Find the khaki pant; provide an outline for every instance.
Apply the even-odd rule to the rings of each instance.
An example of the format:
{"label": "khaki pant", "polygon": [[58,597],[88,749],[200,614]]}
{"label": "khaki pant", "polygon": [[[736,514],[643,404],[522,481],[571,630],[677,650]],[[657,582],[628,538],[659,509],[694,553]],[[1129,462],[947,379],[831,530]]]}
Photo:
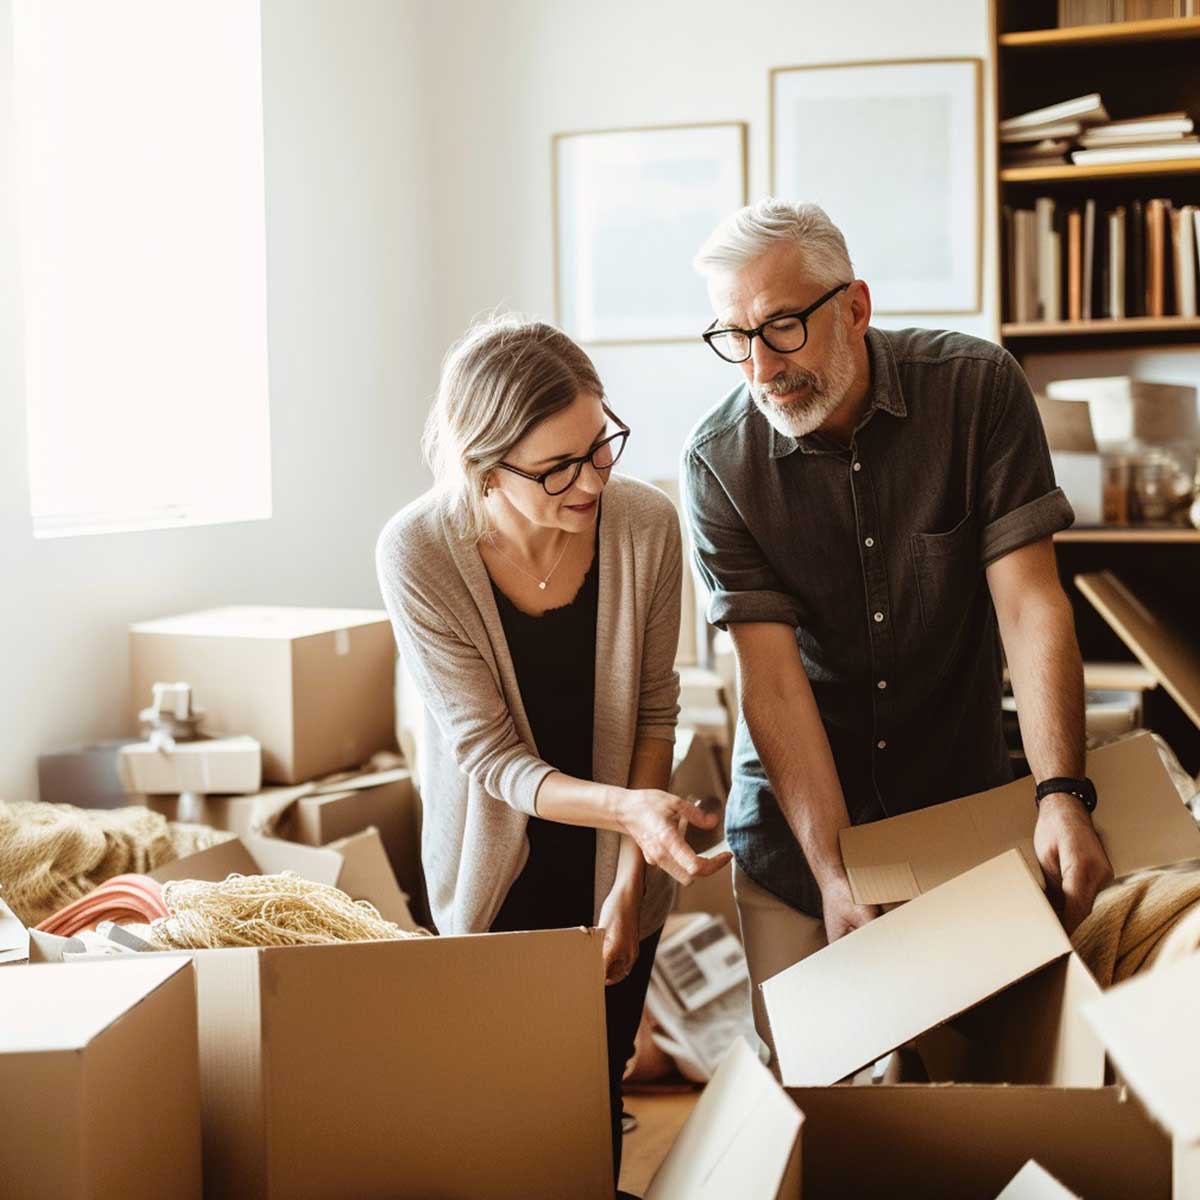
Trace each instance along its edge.
{"label": "khaki pant", "polygon": [[772,1070],[778,1071],[775,1048],[760,987],[761,983],[827,945],[823,920],[799,912],[754,882],[735,862],[733,866],[733,887],[750,977],[754,1019],[757,1032],[770,1050]]}

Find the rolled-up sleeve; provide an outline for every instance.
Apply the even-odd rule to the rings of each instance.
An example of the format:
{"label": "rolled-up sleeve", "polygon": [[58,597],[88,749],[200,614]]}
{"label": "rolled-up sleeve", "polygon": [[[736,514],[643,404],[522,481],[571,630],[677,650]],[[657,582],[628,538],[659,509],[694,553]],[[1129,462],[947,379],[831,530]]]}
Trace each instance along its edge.
{"label": "rolled-up sleeve", "polygon": [[692,448],[684,453],[681,473],[684,489],[684,500],[696,567],[709,596],[707,614],[710,623],[724,630],[729,624],[756,622],[779,623],[795,628],[800,622],[796,599],[786,591],[710,466]]}
{"label": "rolled-up sleeve", "polygon": [[1071,505],[1055,481],[1048,445],[1030,385],[1017,362],[1006,352],[997,364],[991,406],[990,427],[983,444],[983,458],[978,494],[981,535],[981,559],[984,567],[1014,551],[1070,526],[1075,518]]}

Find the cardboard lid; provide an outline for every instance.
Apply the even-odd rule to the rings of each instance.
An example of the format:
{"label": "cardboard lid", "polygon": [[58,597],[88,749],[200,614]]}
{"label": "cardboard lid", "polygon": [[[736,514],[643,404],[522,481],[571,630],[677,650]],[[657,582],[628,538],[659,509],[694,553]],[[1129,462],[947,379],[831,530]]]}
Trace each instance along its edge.
{"label": "cardboard lid", "polygon": [[1195,724],[1200,728],[1200,645],[1162,616],[1110,571],[1075,576],[1076,586],[1144,666],[1151,671]]}
{"label": "cardboard lid", "polygon": [[258,863],[241,840],[234,838],[193,854],[163,865],[148,873],[151,878],[163,883],[173,880],[192,879],[214,882],[222,881],[230,874],[254,875],[261,873]]}
{"label": "cardboard lid", "polygon": [[784,1195],[783,1183],[797,1153],[804,1116],[742,1039],[737,1038],[713,1076],[649,1186],[645,1200],[721,1200],[736,1195],[741,1200],[776,1200]]}
{"label": "cardboard lid", "polygon": [[268,606],[230,606],[132,624],[130,628],[133,633],[257,639],[288,640],[333,632],[344,629],[389,622],[384,610],[338,609]]}
{"label": "cardboard lid", "polygon": [[[1035,781],[1029,776],[998,788],[880,821],[843,829],[838,836],[854,899],[863,905],[906,901],[1011,848],[1019,849],[1031,871],[1041,879],[1032,841],[1036,820]],[[1099,802],[1092,819],[1118,878],[1142,870],[1200,858],[1200,831],[1184,806],[1149,732],[1094,751],[1087,756],[1087,771],[1097,787]]]}
{"label": "cardboard lid", "polygon": [[143,957],[128,956],[119,962],[80,962],[67,967],[56,965],[32,965],[5,972],[0,990],[0,1054],[80,1049],[175,973],[191,967],[187,959],[150,955]]}
{"label": "cardboard lid", "polygon": [[999,1195],[996,1200],[1080,1200],[1075,1193],[1070,1191],[1035,1161],[1030,1159]]}
{"label": "cardboard lid", "polygon": [[1019,853],[1014,849],[881,916],[763,983],[762,987],[785,1086],[828,1086],[1072,951],[1068,937]]}
{"label": "cardboard lid", "polygon": [[1115,1064],[1155,1117],[1175,1138],[1185,1143],[1200,1143],[1200,1004],[1200,952],[1173,964],[1157,967],[1111,989],[1084,1009],[1085,1016],[1106,1046]]}

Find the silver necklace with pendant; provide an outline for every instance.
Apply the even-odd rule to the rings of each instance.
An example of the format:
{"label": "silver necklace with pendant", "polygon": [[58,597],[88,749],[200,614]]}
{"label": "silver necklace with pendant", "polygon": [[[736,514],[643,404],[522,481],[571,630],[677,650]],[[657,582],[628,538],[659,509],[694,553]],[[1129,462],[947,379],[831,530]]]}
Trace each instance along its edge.
{"label": "silver necklace with pendant", "polygon": [[496,553],[523,574],[536,582],[539,590],[546,591],[547,584],[565,556],[566,550],[570,543],[570,534],[564,542],[563,548],[554,564],[544,578],[540,578],[536,575],[528,571],[496,546],[494,535],[489,540]]}

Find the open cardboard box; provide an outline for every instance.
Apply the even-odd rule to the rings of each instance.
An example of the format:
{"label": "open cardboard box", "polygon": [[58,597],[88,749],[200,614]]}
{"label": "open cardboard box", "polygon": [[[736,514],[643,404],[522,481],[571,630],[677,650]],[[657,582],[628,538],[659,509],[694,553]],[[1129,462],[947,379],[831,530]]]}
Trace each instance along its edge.
{"label": "open cardboard box", "polygon": [[70,968],[35,966],[5,971],[0,986],[0,1121],[6,1149],[0,1162],[0,1196],[88,1200],[159,1200],[163,1197],[198,1198],[201,1194],[201,1131],[196,1004],[192,967],[186,960],[140,956],[137,964],[85,963]]}
{"label": "open cardboard box", "polygon": [[[112,962],[121,965],[185,955],[195,964],[206,1196],[298,1200],[386,1197],[523,1200],[530,1196],[612,1197],[612,1182],[601,930],[574,929],[261,949],[241,948],[122,956]],[[163,868],[155,877],[223,879],[229,872],[297,870],[363,895],[345,846],[368,845],[391,878],[373,829],[335,851],[262,838],[236,839]],[[78,963],[53,968],[68,973],[90,964]]]}
{"label": "open cardboard box", "polygon": [[1085,1017],[1106,1046],[1117,1068],[1145,1103],[1156,1120],[1173,1136],[1175,1200],[1200,1199],[1200,1023],[1200,954],[1194,954],[1178,962],[1157,967],[1115,987],[1086,1006]]}
{"label": "open cardboard box", "polygon": [[[843,859],[856,903],[883,904],[910,900],[1012,847],[1020,851],[1032,873],[1041,877],[1032,842],[1037,813],[1034,779],[1027,777],[998,788],[884,820],[843,829],[839,835]],[[1087,771],[1097,787],[1099,802],[1092,819],[1118,878],[1149,868],[1170,865],[1200,858],[1200,831],[1184,806],[1149,732],[1093,751],[1087,757]]]}
{"label": "open cardboard box", "polygon": [[998,1196],[995,1200],[1081,1200],[1076,1194],[1069,1191],[1038,1163],[1031,1158]]}
{"label": "open cardboard box", "polygon": [[[787,1096],[803,1115],[803,1197],[907,1197],[973,1199],[996,1195],[1032,1157],[1070,1189],[1095,1200],[1170,1198],[1170,1145],[1125,1088],[1105,1085],[1104,1051],[1081,1018],[1081,1008],[1101,993],[1072,948],[1056,917],[1017,850],[1011,850],[855,931],[763,984]],[[917,1041],[929,1076],[942,1082],[855,1085],[836,1082],[913,1039]],[[774,1170],[759,1174],[747,1132],[728,1139],[728,1169],[751,1181],[739,1194],[765,1200],[802,1194],[779,1190]],[[737,1130],[750,1105],[761,1102],[755,1087],[744,1082],[718,1093],[721,1112],[704,1117],[709,1126]]]}

